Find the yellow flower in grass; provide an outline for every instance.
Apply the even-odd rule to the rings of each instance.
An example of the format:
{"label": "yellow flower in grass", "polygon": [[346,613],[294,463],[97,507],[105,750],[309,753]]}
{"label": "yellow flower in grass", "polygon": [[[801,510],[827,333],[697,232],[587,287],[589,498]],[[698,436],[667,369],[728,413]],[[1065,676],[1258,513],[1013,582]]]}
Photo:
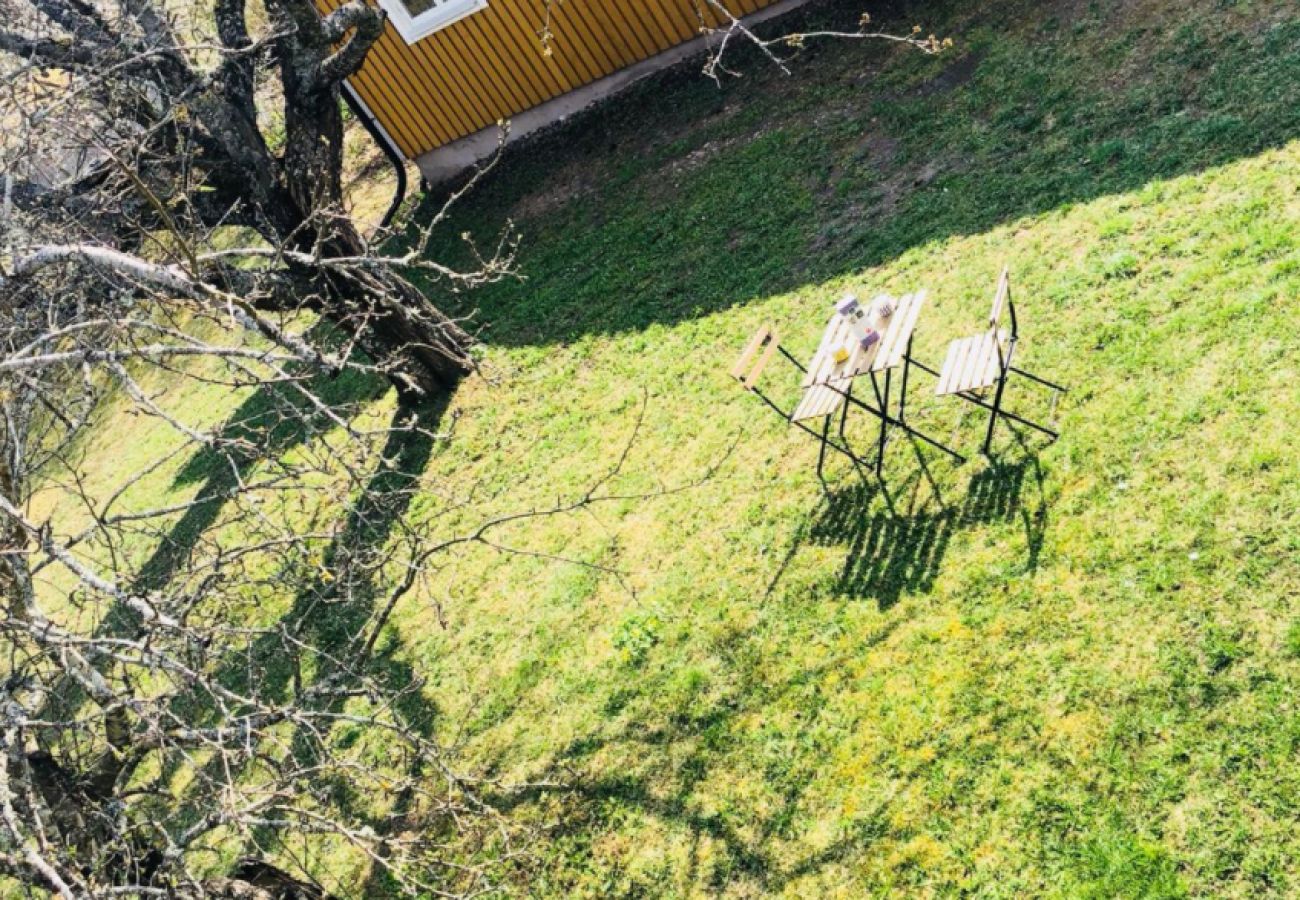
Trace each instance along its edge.
{"label": "yellow flower in grass", "polygon": [[906,843],[902,849],[903,853],[917,865],[925,867],[937,863],[944,854],[944,848],[941,844],[928,834],[921,834],[914,837]]}
{"label": "yellow flower in grass", "polygon": [[971,629],[964,624],[958,619],[954,617],[947,622],[942,632],[943,636],[950,639],[957,639],[962,640],[970,638],[973,633]]}
{"label": "yellow flower in grass", "polygon": [[889,815],[889,825],[892,831],[899,832],[905,832],[912,824],[914,820],[914,816],[912,811],[904,806],[901,806],[892,810]]}

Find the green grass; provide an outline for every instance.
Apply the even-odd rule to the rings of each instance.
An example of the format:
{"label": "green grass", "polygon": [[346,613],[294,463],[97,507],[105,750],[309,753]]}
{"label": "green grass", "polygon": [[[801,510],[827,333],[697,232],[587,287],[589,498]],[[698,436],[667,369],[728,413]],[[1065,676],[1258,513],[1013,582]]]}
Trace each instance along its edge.
{"label": "green grass", "polygon": [[[723,461],[704,485],[657,499],[603,503],[587,514],[522,523],[500,539],[535,556],[464,549],[401,611],[391,653],[425,678],[438,721],[476,763],[506,778],[563,780],[568,786],[511,799],[511,814],[546,831],[515,889],[540,896],[948,895],[1097,897],[1284,896],[1300,890],[1296,797],[1300,787],[1300,456],[1294,450],[1300,368],[1300,15],[1283,2],[933,4],[907,14],[958,43],[940,59],[848,43],[810,50],[787,80],[752,57],[739,60],[747,75],[720,91],[692,72],[669,75],[513,154],[464,205],[446,232],[488,239],[510,217],[520,227],[525,278],[472,293],[496,381],[472,379],[455,393],[455,439],[420,452],[430,488],[405,514],[432,533],[454,533],[490,516],[577,495],[615,462],[644,404],[644,421],[617,491],[687,484]],[[749,333],[771,320],[797,354],[809,353],[839,292],[930,289],[916,354],[937,362],[948,340],[977,331],[1001,265],[1013,270],[1026,366],[1069,385],[1056,443],[1002,429],[994,460],[958,466],[900,440],[888,452],[889,497],[837,462],[825,496],[813,473],[817,449],[725,376]],[[920,424],[975,450],[982,420],[934,396],[920,375],[909,404]],[[1007,394],[1012,407],[1045,415],[1046,397],[1018,383]],[[794,398],[797,379],[774,363],[767,382],[782,401]],[[139,454],[94,460],[106,482]],[[149,447],[146,423],[109,425]],[[809,15],[853,22],[851,3]],[[199,486],[165,478],[156,490],[192,492]],[[619,569],[621,579],[552,556]],[[212,416],[240,399],[211,397]],[[450,236],[440,256],[462,253]]]}

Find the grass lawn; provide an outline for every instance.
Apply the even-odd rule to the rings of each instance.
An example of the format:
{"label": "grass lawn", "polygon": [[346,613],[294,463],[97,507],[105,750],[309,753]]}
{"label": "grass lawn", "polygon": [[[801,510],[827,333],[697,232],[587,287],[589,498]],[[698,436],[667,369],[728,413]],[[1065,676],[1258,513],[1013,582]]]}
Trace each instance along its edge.
{"label": "grass lawn", "polygon": [[[525,522],[499,537],[527,554],[462,550],[402,610],[390,653],[428,679],[427,700],[473,762],[509,779],[554,779],[568,786],[512,798],[511,815],[547,830],[513,889],[538,896],[946,895],[1100,897],[1287,896],[1300,890],[1300,457],[1294,445],[1300,404],[1300,12],[1288,1],[930,3],[888,18],[893,28],[919,21],[957,46],[941,58],[853,43],[810,48],[787,79],[752,55],[735,58],[745,76],[719,90],[693,71],[666,75],[512,154],[461,207],[437,253],[456,260],[462,231],[488,242],[508,218],[522,231],[521,280],[441,301],[477,311],[492,380],[470,379],[453,396],[454,438],[414,455],[431,487],[405,514],[434,533],[459,531],[487,517],[579,494],[613,464],[643,415],[618,492],[703,484],[653,499],[606,502],[581,515]],[[815,476],[816,447],[726,377],[734,357],[760,323],[775,322],[797,354],[810,354],[832,302],[845,290],[931,293],[917,336],[917,357],[937,365],[949,340],[978,331],[1001,265],[1013,271],[1026,367],[1072,387],[1059,409],[1060,441],[1002,428],[993,458],[960,466],[900,439],[889,446],[886,492],[835,460],[825,494]],[[984,422],[917,375],[908,406],[920,425],[975,453]],[[1011,408],[1045,415],[1046,396],[1021,381],[1007,391]],[[816,22],[854,23],[861,4],[835,3],[806,14]],[[240,396],[194,397],[195,418],[229,414]],[[788,402],[798,378],[773,362],[767,384]],[[103,478],[131,465],[134,451],[104,450]],[[143,449],[148,423],[119,423]],[[160,489],[193,493],[200,484],[163,479]]]}

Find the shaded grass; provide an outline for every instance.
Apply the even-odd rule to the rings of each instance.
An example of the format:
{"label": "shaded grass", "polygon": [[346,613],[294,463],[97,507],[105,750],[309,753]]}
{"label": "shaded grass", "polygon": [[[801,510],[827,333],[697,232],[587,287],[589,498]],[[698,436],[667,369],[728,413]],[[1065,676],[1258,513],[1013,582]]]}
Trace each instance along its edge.
{"label": "shaded grass", "polygon": [[[567,343],[586,335],[668,324],[891,261],[918,244],[981,232],[1023,216],[1043,213],[1280,146],[1300,132],[1296,20],[1275,3],[1218,4],[1201,16],[1151,3],[1112,3],[1083,4],[1067,25],[1052,4],[1013,2],[979,16],[966,4],[926,4],[890,19],[896,29],[914,17],[960,37],[957,49],[941,57],[867,51],[855,44],[819,45],[786,78],[757,59],[738,57],[744,77],[721,91],[689,69],[642,84],[633,97],[588,114],[578,125],[523,148],[476,196],[449,234],[489,235],[512,217],[525,237],[521,261],[528,289],[508,284],[476,293],[472,300],[496,345]],[[819,6],[802,25],[845,27],[861,12],[850,3]],[[434,250],[440,258],[458,258],[458,239]]]}
{"label": "shaded grass", "polygon": [[[402,514],[432,533],[454,533],[490,516],[581,492],[613,462],[647,398],[645,419],[620,491],[687,482],[724,456],[718,475],[698,489],[649,501],[605,504],[585,515],[520,524],[500,540],[518,549],[620,568],[623,583],[553,559],[474,548],[460,550],[401,613],[393,663],[425,676],[439,726],[477,762],[502,778],[563,777],[572,787],[514,796],[511,814],[547,832],[518,892],[562,896],[977,894],[987,896],[1283,896],[1296,891],[1297,722],[1300,466],[1296,454],[1300,188],[1300,23],[1286,3],[938,5],[922,18],[959,39],[959,56],[935,60],[841,45],[809,54],[789,82],[751,61],[744,80],[721,93],[698,79],[670,75],[514,156],[472,197],[449,232],[487,233],[513,215],[523,231],[525,280],[476,293],[498,382],[470,381],[451,400],[460,417],[455,440],[420,459],[430,486]],[[813,475],[816,448],[734,386],[724,371],[758,324],[776,321],[797,354],[810,353],[831,300],[842,290],[930,290],[916,352],[933,363],[949,340],[976,330],[1002,263],[1016,282],[1026,366],[1069,385],[1056,444],[1003,429],[994,462],[957,467],[903,441],[890,446],[887,497],[838,466],[825,496]],[[982,435],[979,419],[933,397],[918,377],[908,409],[927,428],[973,449]],[[1047,412],[1041,392],[1016,383],[1007,402],[1034,415]],[[797,378],[772,369],[771,389],[792,400]],[[865,422],[851,423],[850,439],[870,441]],[[148,440],[141,424],[111,426]],[[846,15],[835,3],[811,16]]]}

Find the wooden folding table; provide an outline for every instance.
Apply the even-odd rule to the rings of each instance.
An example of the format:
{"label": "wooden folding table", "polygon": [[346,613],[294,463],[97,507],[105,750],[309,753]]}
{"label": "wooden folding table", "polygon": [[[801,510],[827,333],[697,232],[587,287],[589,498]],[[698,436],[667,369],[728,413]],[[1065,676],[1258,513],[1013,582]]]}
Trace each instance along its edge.
{"label": "wooden folding table", "polygon": [[[842,453],[856,464],[868,465],[848,447],[845,430],[849,405],[865,410],[880,420],[875,469],[878,476],[882,474],[885,448],[890,429],[896,426],[964,462],[963,456],[905,423],[906,391],[910,366],[912,338],[927,294],[924,290],[899,298],[878,342],[865,349],[855,340],[849,323],[837,313],[830,318],[814,356],[806,367],[781,346],[771,326],[765,326],[753,337],[731,374],[793,424],[821,440],[817,472],[821,477],[827,447]],[[756,387],[758,376],[777,350],[804,373],[802,397],[789,415]],[[870,376],[876,406],[864,402],[853,394],[854,380],[863,375]],[[896,418],[889,412],[893,369],[902,366],[902,381]],[[839,444],[830,437],[831,418],[839,413]],[[835,349],[849,347],[847,359],[836,362]],[[810,427],[808,421],[819,418],[823,420],[820,430]]]}

